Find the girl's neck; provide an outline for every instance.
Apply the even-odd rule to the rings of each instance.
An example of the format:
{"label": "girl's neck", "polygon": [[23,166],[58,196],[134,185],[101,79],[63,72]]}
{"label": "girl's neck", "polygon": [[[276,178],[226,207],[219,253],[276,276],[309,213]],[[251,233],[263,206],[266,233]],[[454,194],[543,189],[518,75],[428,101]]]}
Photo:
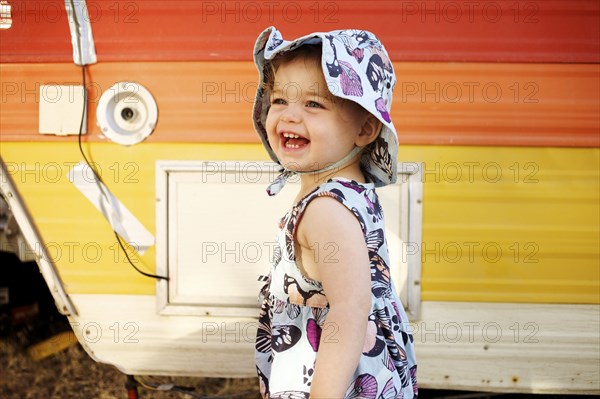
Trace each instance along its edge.
{"label": "girl's neck", "polygon": [[364,183],[366,180],[360,168],[359,161],[359,157],[345,166],[321,173],[310,174],[304,174],[300,175],[300,189],[295,201],[296,202],[303,198],[323,183],[334,177],[342,177],[359,182]]}

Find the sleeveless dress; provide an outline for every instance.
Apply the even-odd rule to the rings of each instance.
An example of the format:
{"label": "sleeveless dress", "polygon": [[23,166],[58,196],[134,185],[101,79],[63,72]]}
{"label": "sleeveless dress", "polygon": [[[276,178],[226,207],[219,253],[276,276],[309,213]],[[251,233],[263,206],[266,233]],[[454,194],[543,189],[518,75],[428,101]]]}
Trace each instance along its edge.
{"label": "sleeveless dress", "polygon": [[[335,199],[352,211],[359,221],[367,244],[370,261],[372,302],[367,331],[367,337],[359,363],[344,398],[388,399],[389,398],[417,398],[416,364],[412,337],[407,317],[390,278],[388,249],[384,236],[383,213],[373,184],[357,182],[341,178],[335,178],[324,183],[302,199],[281,219],[270,274],[262,279],[266,282],[261,292],[262,301],[256,341],[256,366],[263,398],[308,398],[320,341],[330,340],[335,343],[336,328],[325,323],[329,308],[322,284],[303,275],[295,262],[294,245],[295,232],[306,206],[315,198],[327,196]],[[325,262],[328,256],[335,260],[335,248],[332,244],[330,253],[320,254]]]}

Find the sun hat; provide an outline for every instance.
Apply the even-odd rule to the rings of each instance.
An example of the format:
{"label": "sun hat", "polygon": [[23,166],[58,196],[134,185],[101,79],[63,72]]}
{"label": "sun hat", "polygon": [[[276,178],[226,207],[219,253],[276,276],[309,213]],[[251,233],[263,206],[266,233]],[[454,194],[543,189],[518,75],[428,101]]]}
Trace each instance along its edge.
{"label": "sun hat", "polygon": [[[256,130],[271,159],[281,164],[269,143],[265,126],[269,105],[269,94],[265,86],[265,69],[270,61],[279,54],[293,50],[304,44],[322,44],[321,65],[325,81],[332,95],[353,101],[358,104],[382,122],[382,128],[377,139],[366,147],[361,158],[361,167],[368,180],[378,187],[394,183],[397,177],[397,161],[398,141],[396,132],[390,116],[393,90],[396,80],[392,64],[384,47],[374,34],[368,31],[351,29],[312,33],[291,41],[286,41],[275,27],[269,27],[259,35],[254,48],[254,61],[259,73],[259,82],[253,109],[253,121]],[[271,195],[277,194],[292,174],[318,173],[338,167],[349,160],[363,149],[356,147],[352,152],[334,164],[316,171],[293,171],[283,168],[282,172],[266,191]]]}

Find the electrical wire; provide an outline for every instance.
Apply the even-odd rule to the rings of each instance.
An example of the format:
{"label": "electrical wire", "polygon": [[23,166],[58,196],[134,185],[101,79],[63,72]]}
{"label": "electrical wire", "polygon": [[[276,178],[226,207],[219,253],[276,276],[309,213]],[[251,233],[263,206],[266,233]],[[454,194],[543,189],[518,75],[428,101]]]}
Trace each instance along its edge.
{"label": "electrical wire", "polygon": [[147,277],[158,279],[169,280],[168,277],[156,275],[149,273],[143,271],[136,267],[130,258],[124,246],[123,242],[117,232],[113,230],[114,233],[117,241],[125,256],[130,265],[138,272],[143,275]]}
{"label": "electrical wire", "polygon": [[[77,43],[81,64],[84,101],[78,136],[78,144],[79,150],[85,162],[92,172],[102,195],[108,200],[108,196],[103,186],[104,183],[99,174],[87,157],[83,149],[82,142],[82,135],[86,112],[88,99],[86,87],[86,65],[83,61],[80,30],[80,26],[73,0],[69,0],[73,11],[73,17],[76,27]],[[173,391],[199,399],[227,399],[234,398],[257,393],[254,391],[248,391],[232,394],[213,396],[200,395],[192,392],[192,388],[178,386],[174,384],[165,384],[153,385],[144,381],[138,377],[134,377],[134,381],[144,388],[155,391]],[[136,267],[129,256],[123,242],[117,232],[113,229],[116,239],[128,262],[136,271],[145,276],[157,279],[169,280],[168,277],[151,274],[143,271]]]}
{"label": "electrical wire", "polygon": [[198,394],[192,391],[195,388],[178,386],[170,383],[166,384],[152,384],[148,382],[141,379],[140,377],[134,376],[134,380],[138,383],[144,388],[155,391],[159,391],[166,392],[171,391],[180,393],[186,395],[190,396],[197,399],[228,399],[241,397],[249,395],[254,395],[258,393],[255,391],[245,391],[237,393],[227,394],[221,395],[209,396]]}
{"label": "electrical wire", "polygon": [[[94,175],[95,181],[101,193],[107,202],[110,203],[108,195],[106,192],[105,185],[96,169],[89,160],[83,149],[82,142],[82,135],[84,122],[86,118],[86,112],[88,100],[86,77],[86,64],[84,63],[83,58],[80,28],[81,26],[77,14],[73,0],[70,0],[71,7],[73,12],[73,20],[75,24],[75,32],[78,40],[76,40],[81,64],[83,92],[83,106],[78,135],[78,144],[79,150],[86,164],[90,169]],[[169,281],[168,277],[153,274],[145,272],[136,267],[129,256],[121,239],[117,232],[113,229],[116,239],[128,262],[137,272],[147,277]]]}
{"label": "electrical wire", "polygon": [[489,399],[493,397],[500,397],[506,395],[502,393],[491,393],[487,392],[485,393],[479,392],[474,393],[454,394],[435,397],[434,399]]}

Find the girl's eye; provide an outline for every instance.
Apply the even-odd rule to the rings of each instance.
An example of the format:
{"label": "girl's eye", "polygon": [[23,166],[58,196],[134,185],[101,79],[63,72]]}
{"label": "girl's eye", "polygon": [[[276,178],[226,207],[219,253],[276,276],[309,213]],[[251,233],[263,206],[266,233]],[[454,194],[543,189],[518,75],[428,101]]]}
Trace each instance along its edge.
{"label": "girl's eye", "polygon": [[306,105],[310,108],[323,108],[323,106],[319,103],[315,101],[308,101]]}
{"label": "girl's eye", "polygon": [[286,101],[284,99],[280,98],[274,98],[271,102],[271,104],[276,105],[285,105],[286,103]]}

